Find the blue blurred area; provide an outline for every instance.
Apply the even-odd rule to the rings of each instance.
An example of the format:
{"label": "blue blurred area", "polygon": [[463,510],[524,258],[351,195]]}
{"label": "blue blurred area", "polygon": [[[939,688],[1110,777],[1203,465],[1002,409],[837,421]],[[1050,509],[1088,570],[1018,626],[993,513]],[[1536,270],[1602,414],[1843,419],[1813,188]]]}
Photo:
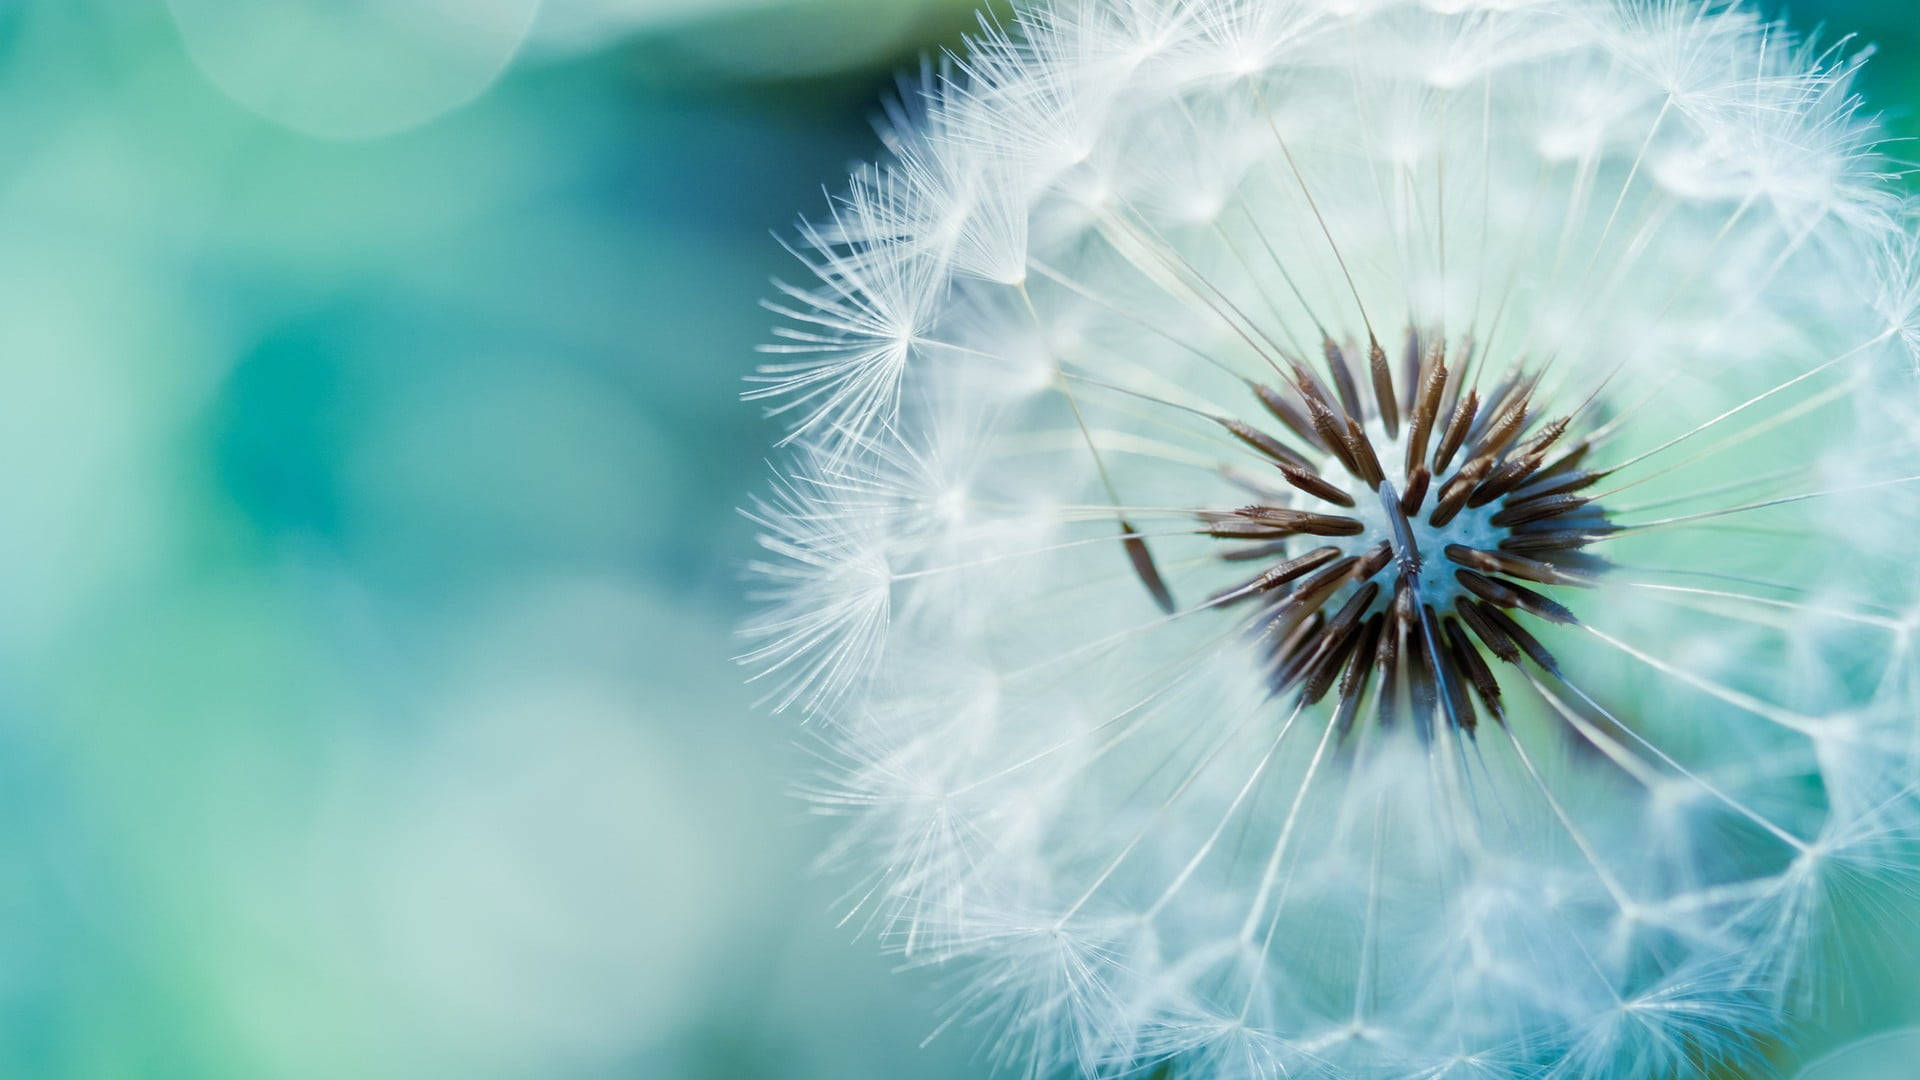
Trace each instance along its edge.
{"label": "blue blurred area", "polygon": [[[836,923],[842,883],[806,871],[828,830],[786,794],[808,768],[796,722],[759,713],[730,658],[752,528],[733,509],[758,486],[775,428],[737,398],[769,319],[755,302],[790,264],[772,238],[874,148],[867,119],[893,70],[967,24],[962,0],[746,0],[737,11],[685,0],[169,0],[33,0],[0,8],[0,461],[0,853],[0,1075],[122,1077],[958,1077],[986,1072],[965,1029],[918,1047],[941,1020],[936,989]],[[1884,105],[1919,102],[1920,32],[1903,3],[1839,0],[1795,13],[1868,28],[1889,46],[1873,75]]]}
{"label": "blue blurred area", "polygon": [[[85,0],[9,8],[0,55],[9,154],[0,179],[0,316],[10,357],[0,381],[0,444],[10,456],[0,635],[0,837],[0,1074],[42,1076],[934,1076],[951,1061],[914,1048],[936,1020],[872,950],[846,947],[831,884],[803,869],[823,836],[784,793],[805,763],[790,722],[757,714],[730,658],[750,531],[735,513],[776,433],[737,397],[766,321],[755,301],[786,260],[770,237],[872,145],[865,112],[907,41],[805,82],[708,70],[685,44],[701,24],[616,21],[613,38],[548,48],[531,22],[498,72],[463,59],[394,85],[405,128],[363,140],[300,128],[382,129],[379,89],[329,47],[392,29],[379,6],[331,5],[324,33],[284,35],[280,66],[232,62],[202,0],[164,6]],[[314,4],[277,0],[247,18],[319,19]],[[461,13],[458,5],[409,0],[419,18]],[[944,32],[953,14],[933,11],[915,25]]]}

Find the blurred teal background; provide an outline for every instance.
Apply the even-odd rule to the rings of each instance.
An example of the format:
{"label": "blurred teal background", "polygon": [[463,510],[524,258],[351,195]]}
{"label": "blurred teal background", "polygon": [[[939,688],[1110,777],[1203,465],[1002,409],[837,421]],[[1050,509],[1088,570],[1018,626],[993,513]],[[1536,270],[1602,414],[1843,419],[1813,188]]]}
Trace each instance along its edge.
{"label": "blurred teal background", "polygon": [[[0,669],[0,1075],[63,1077],[964,1077],[986,1072],[965,1029],[917,1048],[939,1021],[939,990],[833,924],[838,883],[806,871],[826,829],[785,793],[807,765],[793,720],[759,715],[730,658],[751,529],[733,509],[759,483],[774,428],[736,398],[769,319],[755,304],[787,262],[771,237],[874,148],[868,120],[893,71],[969,25],[964,0],[18,0],[0,4]],[[1920,131],[1920,20],[1906,0],[1807,0],[1787,12],[1798,26],[1858,30],[1883,46],[1868,87],[1902,133]]]}

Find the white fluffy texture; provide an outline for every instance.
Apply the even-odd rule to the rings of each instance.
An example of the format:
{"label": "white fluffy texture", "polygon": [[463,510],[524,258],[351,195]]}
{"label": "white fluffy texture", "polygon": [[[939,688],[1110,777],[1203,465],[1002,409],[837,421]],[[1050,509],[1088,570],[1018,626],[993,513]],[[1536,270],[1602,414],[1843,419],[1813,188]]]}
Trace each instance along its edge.
{"label": "white fluffy texture", "polygon": [[[1746,1060],[1820,1000],[1847,920],[1912,881],[1916,812],[1920,273],[1910,214],[1891,193],[1850,89],[1851,59],[1801,45],[1740,7],[1554,0],[1081,0],[1054,5],[906,88],[888,136],[892,159],[862,172],[798,246],[816,281],[783,289],[784,329],[759,394],[793,421],[797,458],[763,507],[772,607],[749,631],[770,699],[811,719],[832,765],[813,795],[849,820],[832,860],[855,870],[854,915],[916,962],[952,964],[967,974],[956,1023],[989,1032],[998,1061],[1028,1076],[1125,1073],[1161,1062],[1191,1077],[1598,1077],[1696,1075]],[[1235,477],[1280,489],[1271,469],[1206,415],[1272,425],[1246,388],[1278,355],[1318,361],[1322,331],[1363,351],[1371,331],[1396,358],[1409,324],[1445,335],[1452,353],[1545,366],[1542,417],[1596,398],[1586,424],[1619,534],[1594,549],[1616,563],[1596,588],[1549,588],[1582,625],[1531,624],[1566,675],[1499,663],[1510,721],[1423,740],[1367,724],[1339,739],[1327,707],[1269,695],[1246,621],[1203,600],[1247,576],[1196,529],[1194,513],[1248,502]],[[1118,543],[1117,496],[1182,606],[1161,615]]]}

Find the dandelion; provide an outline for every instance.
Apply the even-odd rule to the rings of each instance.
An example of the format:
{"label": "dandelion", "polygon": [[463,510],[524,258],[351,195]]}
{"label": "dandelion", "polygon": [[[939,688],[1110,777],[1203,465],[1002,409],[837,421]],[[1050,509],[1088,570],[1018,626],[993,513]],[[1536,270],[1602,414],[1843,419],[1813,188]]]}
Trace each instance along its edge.
{"label": "dandelion", "polygon": [[755,518],[766,530],[768,611],[751,625],[752,663],[773,704],[810,720],[828,764],[808,793],[848,825],[829,858],[853,871],[850,915],[908,958],[963,979],[953,1018],[1017,1074],[1402,1077],[1692,1077],[1749,1066],[1830,1000],[1848,945],[1914,887],[1920,702],[1920,245],[1852,87],[1858,52],[1801,41],[1739,6],[1660,0],[1060,0],[906,85],[885,138],[892,158],[865,170],[796,245],[818,285],[783,287],[780,351],[753,392],[790,422],[795,456]]}

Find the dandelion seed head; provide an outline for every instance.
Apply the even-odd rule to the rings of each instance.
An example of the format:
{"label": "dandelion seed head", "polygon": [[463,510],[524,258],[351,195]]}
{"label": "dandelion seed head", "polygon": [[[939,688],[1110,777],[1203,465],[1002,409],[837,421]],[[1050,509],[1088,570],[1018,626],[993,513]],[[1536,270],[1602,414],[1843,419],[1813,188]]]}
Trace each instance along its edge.
{"label": "dandelion seed head", "polygon": [[778,338],[752,392],[792,430],[774,492],[748,512],[765,533],[746,657],[773,704],[814,721],[824,772],[805,793],[847,825],[827,861],[850,877],[849,916],[906,957],[961,979],[954,1019],[1014,1073],[1234,1077],[1693,1076],[1744,1064],[1761,1035],[1785,1034],[1851,967],[1834,958],[1890,891],[1909,890],[1920,848],[1920,577],[1912,570],[1920,511],[1920,304],[1913,211],[1891,193],[1849,47],[1806,44],[1743,8],[1675,0],[1061,0],[907,80],[882,132],[891,158],[862,170],[792,247],[818,283],[780,287]]}

